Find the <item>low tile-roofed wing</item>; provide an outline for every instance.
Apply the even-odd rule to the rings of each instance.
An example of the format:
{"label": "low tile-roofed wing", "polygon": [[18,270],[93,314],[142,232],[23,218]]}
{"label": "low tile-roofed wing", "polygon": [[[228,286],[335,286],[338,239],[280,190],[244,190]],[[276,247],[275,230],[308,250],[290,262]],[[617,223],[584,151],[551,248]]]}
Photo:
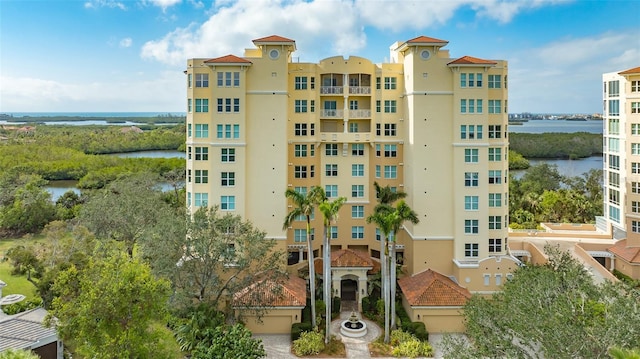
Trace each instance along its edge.
{"label": "low tile-roofed wing", "polygon": [[448,63],[448,65],[495,65],[498,63],[494,61],[481,59],[470,56],[464,56],[460,58],[459,58]]}
{"label": "low tile-roofed wing", "polygon": [[620,257],[627,261],[631,263],[635,263],[640,264],[640,247],[631,247],[627,246],[627,239],[616,242],[612,247],[608,247],[608,251],[619,257]]}
{"label": "low tile-roofed wing", "polygon": [[209,64],[223,64],[221,63],[230,64],[240,63],[243,64],[249,64],[252,62],[248,60],[234,55],[229,54],[231,55],[227,55],[220,57],[214,58],[207,60],[204,61],[204,63]]}
{"label": "low tile-roofed wing", "polygon": [[258,281],[234,295],[234,306],[250,306],[295,307],[304,307],[306,304],[306,283],[303,279],[293,276],[283,282],[279,282],[272,279],[266,279]]}
{"label": "low tile-roofed wing", "polygon": [[465,288],[461,287],[451,279],[435,271],[429,269],[409,277],[401,278],[398,283],[410,306],[463,306],[471,296],[470,292]]}

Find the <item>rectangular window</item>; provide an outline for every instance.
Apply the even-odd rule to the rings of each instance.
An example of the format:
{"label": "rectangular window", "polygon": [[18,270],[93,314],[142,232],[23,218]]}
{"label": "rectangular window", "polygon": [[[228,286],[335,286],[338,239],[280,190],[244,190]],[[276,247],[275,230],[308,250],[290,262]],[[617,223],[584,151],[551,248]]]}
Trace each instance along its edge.
{"label": "rectangular window", "polygon": [[466,88],[467,86],[467,74],[465,73],[460,73],[460,87],[462,88]]}
{"label": "rectangular window", "polygon": [[307,241],[306,238],[306,229],[294,229],[294,242],[301,243],[303,243]]}
{"label": "rectangular window", "polygon": [[608,130],[609,134],[614,135],[619,135],[619,119],[609,119],[608,128]]}
{"label": "rectangular window", "polygon": [[338,227],[336,226],[330,226],[329,233],[329,238],[332,239],[338,239]]}
{"label": "rectangular window", "polygon": [[233,101],[234,101],[234,105],[233,112],[235,113],[239,113],[240,111],[240,102],[239,98],[234,98]]}
{"label": "rectangular window", "polygon": [[609,172],[608,178],[609,180],[608,182],[610,186],[614,187],[619,188],[620,180],[620,174],[613,172]]}
{"label": "rectangular window", "polygon": [[195,160],[200,161],[207,161],[208,159],[208,147],[195,147]]}
{"label": "rectangular window", "polygon": [[240,72],[233,72],[233,86],[235,87],[239,87],[240,85]]}
{"label": "rectangular window", "polygon": [[307,166],[295,166],[294,169],[294,178],[307,178]]}
{"label": "rectangular window", "polygon": [[195,178],[194,176],[195,183],[201,183],[205,184],[208,183],[208,170],[195,170]]}
{"label": "rectangular window", "polygon": [[470,87],[474,87],[474,75],[473,73],[469,73],[468,75],[467,73],[468,79],[468,86]]}
{"label": "rectangular window", "polygon": [[501,88],[501,75],[488,75],[488,87],[496,89]]}
{"label": "rectangular window", "polygon": [[224,112],[224,99],[220,98],[218,98],[217,101],[217,112],[222,113],[220,112]]}
{"label": "rectangular window", "polygon": [[208,193],[194,193],[194,205],[197,207],[206,207],[208,204]]}
{"label": "rectangular window", "polygon": [[380,77],[376,77],[376,89],[379,90],[381,89],[381,79]]}
{"label": "rectangular window", "polygon": [[500,184],[502,183],[501,170],[489,170],[488,181],[489,184]]}
{"label": "rectangular window", "polygon": [[482,87],[483,78],[483,74],[481,73],[477,73],[476,76],[476,87]]}
{"label": "rectangular window", "polygon": [[492,139],[497,138],[501,138],[501,125],[489,125],[488,128],[488,137]]}
{"label": "rectangular window", "polygon": [[232,78],[232,73],[230,72],[225,72],[225,85],[226,87],[230,87],[231,86]]}
{"label": "rectangular window", "polygon": [[231,112],[232,110],[231,98],[226,98],[225,101],[225,112]]}
{"label": "rectangular window", "polygon": [[352,156],[364,156],[364,144],[353,144],[351,145],[352,151]]}
{"label": "rectangular window", "polygon": [[195,80],[196,87],[208,87],[209,85],[209,74],[196,74],[195,78],[196,82]]}
{"label": "rectangular window", "polygon": [[640,174],[640,163],[636,162],[632,162],[631,165],[631,173],[634,174]]}
{"label": "rectangular window", "polygon": [[502,160],[502,153],[501,148],[488,148],[488,160],[491,162],[498,162]]}
{"label": "rectangular window", "polygon": [[364,206],[360,205],[356,205],[352,206],[352,218],[358,219],[363,218],[364,218]]}
{"label": "rectangular window", "polygon": [[294,126],[294,135],[297,136],[306,136],[307,134],[307,124],[305,123],[296,123]]}
{"label": "rectangular window", "polygon": [[491,114],[497,114],[501,113],[501,100],[489,100],[488,103],[488,112]]}
{"label": "rectangular window", "polygon": [[226,162],[228,163],[235,162],[235,149],[233,148],[222,148],[221,151],[221,162]]}
{"label": "rectangular window", "polygon": [[502,199],[501,193],[489,193],[489,207],[501,207]]}
{"label": "rectangular window", "polygon": [[479,229],[478,220],[465,220],[465,234],[477,234],[479,233]]}
{"label": "rectangular window", "polygon": [[338,144],[326,144],[325,147],[325,155],[328,156],[338,156]]}
{"label": "rectangular window", "polygon": [[640,233],[640,221],[634,221],[636,220],[632,221],[632,232],[635,233]]}
{"label": "rectangular window", "polygon": [[478,172],[465,172],[465,187],[477,187],[478,185]]}
{"label": "rectangular window", "polygon": [[387,136],[396,136],[396,124],[384,124],[384,135]]}
{"label": "rectangular window", "polygon": [[384,77],[384,89],[387,90],[395,90],[396,88],[396,82],[397,78],[395,77]]}
{"label": "rectangular window", "polygon": [[631,204],[631,209],[632,213],[640,213],[640,202],[636,201],[632,201]]}
{"label": "rectangular window", "polygon": [[397,155],[397,145],[393,144],[385,144],[384,147],[384,157],[396,157]]}
{"label": "rectangular window", "polygon": [[610,100],[608,101],[609,105],[608,114],[611,116],[619,116],[620,112],[619,105],[619,100],[615,99],[617,100]]}
{"label": "rectangular window", "polygon": [[352,177],[364,177],[364,164],[352,164]]}
{"label": "rectangular window", "polygon": [[329,177],[337,177],[338,175],[338,165],[336,164],[326,164],[325,167],[325,175]]}
{"label": "rectangular window", "polygon": [[311,113],[315,112],[315,100],[310,100],[310,112],[313,112]]}
{"label": "rectangular window", "polygon": [[192,137],[192,124],[188,124],[187,127],[187,133],[188,131],[187,137]]}
{"label": "rectangular window", "polygon": [[640,80],[634,80],[636,81],[631,81],[631,92],[640,92]]}
{"label": "rectangular window", "polygon": [[465,203],[464,201],[465,210],[469,211],[472,210],[478,210],[479,204],[479,197],[477,196],[465,196]]}
{"label": "rectangular window", "polygon": [[224,211],[230,211],[235,210],[235,196],[221,196],[221,200],[220,209]]}
{"label": "rectangular window", "polygon": [[608,157],[609,161],[608,166],[609,169],[618,170],[619,170],[620,164],[620,157],[616,155],[611,155],[611,153]]}
{"label": "rectangular window", "polygon": [[640,135],[640,124],[634,124],[636,123],[632,124],[631,125],[631,134],[634,135]]}
{"label": "rectangular window", "polygon": [[381,145],[376,143],[375,148],[376,157],[380,157],[381,155]]}
{"label": "rectangular window", "polygon": [[363,198],[364,196],[364,185],[352,185],[352,197],[357,198]]}
{"label": "rectangular window", "polygon": [[396,113],[396,100],[385,100],[384,103],[384,112],[387,113]]}
{"label": "rectangular window", "polygon": [[632,143],[631,146],[631,151],[632,155],[639,155],[640,153],[640,143]]}
{"label": "rectangular window", "polygon": [[208,108],[209,100],[207,99],[196,99],[195,102],[195,112],[198,113],[203,113],[208,112]]}
{"label": "rectangular window", "polygon": [[195,137],[198,138],[207,138],[208,136],[209,125],[207,124],[196,124],[195,127]]}
{"label": "rectangular window", "polygon": [[303,187],[296,186],[295,188],[294,186],[294,191],[299,194],[303,196],[306,196],[307,194],[307,187],[301,186]]}
{"label": "rectangular window", "polygon": [[191,113],[192,111],[192,100],[190,97],[188,100],[188,112]]}
{"label": "rectangular window", "polygon": [[376,112],[379,113],[381,112],[381,102],[380,100],[376,100]]}
{"label": "rectangular window", "polygon": [[295,100],[295,113],[306,113],[307,111],[307,100]]}
{"label": "rectangular window", "polygon": [[617,223],[620,223],[620,209],[616,207],[612,206],[609,206],[609,218]]}
{"label": "rectangular window", "polygon": [[609,195],[609,203],[615,204],[618,205],[620,204],[620,194],[618,190],[610,189],[608,189]]}
{"label": "rectangular window", "polygon": [[328,198],[337,198],[338,196],[338,186],[336,185],[325,185],[325,193]]}
{"label": "rectangular window", "polygon": [[297,76],[296,75],[294,85],[295,83],[295,90],[306,90],[307,88],[307,77],[301,77]]}
{"label": "rectangular window", "polygon": [[620,140],[616,138],[609,138],[608,144],[608,148],[610,152],[619,152],[619,148]]}
{"label": "rectangular window", "polygon": [[640,102],[631,102],[631,112],[632,114],[636,114],[640,113]]}
{"label": "rectangular window", "polygon": [[489,229],[492,230],[498,230],[502,228],[502,217],[500,216],[489,216]]}
{"label": "rectangular window", "polygon": [[295,145],[294,146],[294,157],[306,157],[307,155],[307,145],[305,144],[297,144]]}
{"label": "rectangular window", "polygon": [[481,99],[476,99],[476,113],[480,113],[479,114],[483,113],[483,100]]}
{"label": "rectangular window", "polygon": [[475,111],[475,100],[473,99],[469,99],[468,102],[468,113],[474,113]]}
{"label": "rectangular window", "polygon": [[192,88],[192,80],[193,78],[191,73],[189,74],[188,75],[188,88]]}
{"label": "rectangular window", "polygon": [[466,113],[467,111],[467,100],[465,99],[461,99],[460,102],[460,112],[462,113]]}
{"label": "rectangular window", "polygon": [[190,169],[188,170],[187,171],[187,182],[190,183],[192,182],[191,177],[192,177],[191,174],[192,173]]}
{"label": "rectangular window", "polygon": [[619,81],[617,80],[613,81],[609,81],[608,85],[609,89],[609,97],[618,97],[619,95]]}
{"label": "rectangular window", "polygon": [[500,238],[490,238],[489,241],[489,253],[495,253],[502,252],[502,239]]}
{"label": "rectangular window", "polygon": [[479,160],[478,149],[465,149],[464,152],[465,158],[465,163],[478,163]]}
{"label": "rectangular window", "polygon": [[351,237],[353,239],[363,239],[364,237],[364,227],[362,226],[352,226]]}
{"label": "rectangular window", "polygon": [[465,257],[472,257],[474,258],[479,256],[479,244],[477,243],[466,243],[465,246]]}
{"label": "rectangular window", "polygon": [[380,178],[381,176],[381,167],[380,165],[376,165],[375,168],[375,176],[376,178]]}
{"label": "rectangular window", "polygon": [[393,165],[385,165],[384,168],[384,178],[389,179],[396,179],[397,177],[397,166]]}
{"label": "rectangular window", "polygon": [[222,172],[221,175],[221,186],[225,187],[234,186],[235,184],[235,172]]}
{"label": "rectangular window", "polygon": [[359,132],[358,122],[350,122],[349,125],[349,132],[351,133],[355,133]]}
{"label": "rectangular window", "polygon": [[640,194],[640,182],[631,182],[631,192],[635,194]]}

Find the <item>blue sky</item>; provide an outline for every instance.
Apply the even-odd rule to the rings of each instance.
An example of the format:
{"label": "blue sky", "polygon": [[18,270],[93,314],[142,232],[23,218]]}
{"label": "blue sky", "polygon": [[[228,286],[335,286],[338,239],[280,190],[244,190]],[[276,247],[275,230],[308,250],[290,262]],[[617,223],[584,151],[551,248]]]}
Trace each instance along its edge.
{"label": "blue sky", "polygon": [[314,62],[335,55],[360,55],[378,63],[387,60],[391,43],[423,35],[450,41],[446,48],[454,58],[466,55],[489,59],[509,60],[509,112],[584,113],[601,113],[601,74],[640,66],[640,0],[634,0],[416,0],[306,0],[221,0],[217,1],[191,0],[0,0],[0,112],[185,112],[185,83],[183,71],[188,57],[219,57],[228,54],[242,55],[244,49],[254,47],[250,40],[275,34],[295,39],[300,62]]}

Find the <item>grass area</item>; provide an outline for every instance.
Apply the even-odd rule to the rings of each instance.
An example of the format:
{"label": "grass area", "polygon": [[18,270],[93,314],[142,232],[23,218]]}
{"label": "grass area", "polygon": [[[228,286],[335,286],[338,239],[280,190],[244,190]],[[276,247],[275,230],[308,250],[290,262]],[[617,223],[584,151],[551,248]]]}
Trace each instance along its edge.
{"label": "grass area", "polygon": [[26,279],[26,276],[17,276],[11,275],[11,271],[12,267],[9,261],[5,257],[5,253],[11,248],[18,245],[24,245],[37,243],[42,241],[43,237],[35,236],[37,237],[29,238],[5,239],[0,240],[0,280],[4,281],[7,285],[2,291],[2,297],[11,294],[24,294],[29,300],[36,296],[34,285]]}

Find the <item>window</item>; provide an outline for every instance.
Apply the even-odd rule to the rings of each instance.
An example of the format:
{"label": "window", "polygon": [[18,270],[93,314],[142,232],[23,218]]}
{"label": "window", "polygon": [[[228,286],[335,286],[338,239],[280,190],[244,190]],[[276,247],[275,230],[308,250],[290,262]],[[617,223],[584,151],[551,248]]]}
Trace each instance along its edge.
{"label": "window", "polygon": [[491,184],[501,184],[502,182],[501,174],[501,170],[489,170],[488,183]]}
{"label": "window", "polygon": [[494,138],[501,138],[501,125],[489,125],[488,128],[488,137],[493,139]]}
{"label": "window", "polygon": [[381,89],[381,79],[380,77],[376,77],[376,89],[379,90]]}
{"label": "window", "polygon": [[198,138],[206,138],[208,137],[208,133],[209,125],[207,124],[196,124],[195,127],[195,137]]}
{"label": "window", "polygon": [[351,133],[355,133],[359,132],[358,122],[350,122],[349,125],[349,132]]}
{"label": "window", "polygon": [[307,134],[307,124],[305,123],[296,123],[294,126],[294,135],[297,136],[306,136]]}
{"label": "window", "polygon": [[619,110],[619,100],[609,100],[609,107],[608,114],[611,116],[619,116],[620,111]]}
{"label": "window", "polygon": [[352,177],[364,177],[364,164],[352,164]]}
{"label": "window", "polygon": [[351,237],[353,239],[363,239],[364,237],[364,227],[362,226],[352,226]]}
{"label": "window", "polygon": [[465,210],[478,210],[478,205],[479,207],[478,201],[479,203],[479,197],[477,196],[465,196]]}
{"label": "window", "polygon": [[640,194],[640,182],[631,182],[631,189],[632,193],[639,194]]}
{"label": "window", "polygon": [[502,228],[502,217],[500,216],[489,216],[489,229],[498,230]]}
{"label": "window", "polygon": [[381,155],[381,146],[380,144],[376,144],[375,147],[376,157],[380,157]]}
{"label": "window", "polygon": [[208,112],[209,99],[196,99],[195,102],[195,111],[196,113],[203,112]]}
{"label": "window", "polygon": [[501,75],[488,75],[488,87],[490,88],[494,88],[496,89],[501,88]]}
{"label": "window", "polygon": [[618,97],[619,95],[619,81],[617,80],[613,81],[609,81],[608,83],[609,87],[609,97]]}
{"label": "window", "polygon": [[360,205],[355,205],[353,206],[352,207],[352,218],[357,218],[355,219],[364,218],[364,206]]}
{"label": "window", "polygon": [[466,243],[465,246],[465,257],[478,257],[479,255],[479,244],[477,243]]}
{"label": "window", "polygon": [[640,135],[640,124],[631,124],[631,134],[634,135]]}
{"label": "window", "polygon": [[375,237],[376,241],[380,241],[382,237],[382,234],[380,230],[378,229],[380,228],[376,228],[375,233]]}
{"label": "window", "polygon": [[231,162],[235,162],[235,149],[233,148],[222,148],[221,151],[221,162],[226,162],[230,163]]}
{"label": "window", "polygon": [[384,157],[396,157],[397,155],[397,145],[393,144],[385,144],[384,147]]}
{"label": "window", "polygon": [[396,100],[384,100],[384,112],[387,113],[396,113]]}
{"label": "window", "polygon": [[224,211],[228,211],[235,210],[235,196],[221,196],[221,202],[220,209]]}
{"label": "window", "polygon": [[611,169],[615,170],[619,170],[619,164],[620,160],[619,156],[610,154],[608,157],[609,161],[608,168]]}
{"label": "window", "polygon": [[397,166],[393,165],[385,165],[384,168],[384,178],[389,179],[396,179],[397,177]]}
{"label": "window", "polygon": [[632,213],[640,213],[640,202],[636,201],[632,201],[631,204],[631,209]]}
{"label": "window", "polygon": [[396,88],[396,82],[397,78],[395,77],[384,77],[384,89],[387,90],[395,90]]}
{"label": "window", "polygon": [[218,125],[217,126],[217,138],[239,138],[240,136],[240,132],[239,128],[240,128],[238,124],[230,125],[232,124],[226,124],[224,125],[220,124]]}
{"label": "window", "polygon": [[477,234],[479,233],[479,229],[478,220],[465,220],[465,234]]}
{"label": "window", "polygon": [[465,163],[478,163],[479,160],[478,149],[466,149],[464,150],[465,156]]}
{"label": "window", "polygon": [[307,88],[307,77],[302,77],[296,76],[295,79],[294,83],[295,87],[295,90],[306,90]]}
{"label": "window", "polygon": [[376,100],[376,112],[379,113],[381,112],[381,102],[380,100]]}
{"label": "window", "polygon": [[226,187],[234,186],[235,184],[235,172],[222,172],[221,175],[221,186]]}
{"label": "window", "polygon": [[188,169],[187,172],[187,182],[190,183],[191,183],[192,179],[191,181],[191,173],[192,173],[190,169]]}
{"label": "window", "polygon": [[497,114],[501,113],[501,100],[489,100],[488,103],[488,112],[491,114]]}
{"label": "window", "polygon": [[337,198],[338,196],[338,186],[336,185],[325,185],[325,193],[328,198]]}
{"label": "window", "polygon": [[188,74],[188,88],[192,88],[192,74]]}
{"label": "window", "polygon": [[387,136],[396,136],[396,124],[384,124],[384,135]]}
{"label": "window", "polygon": [[464,88],[467,87],[467,73],[460,73],[460,87]]}
{"label": "window", "polygon": [[194,193],[194,205],[197,207],[204,207],[208,205],[208,193]]}
{"label": "window", "polygon": [[200,161],[207,161],[208,159],[208,147],[195,147],[195,160]]}
{"label": "window", "polygon": [[461,139],[482,139],[483,137],[483,126],[481,125],[461,125],[460,130]]}
{"label": "window", "polygon": [[631,92],[640,92],[640,81],[638,80],[634,80],[636,81],[631,81]]}
{"label": "window", "polygon": [[460,112],[462,113],[466,113],[467,111],[467,99],[461,99],[460,102]]}
{"label": "window", "polygon": [[295,100],[295,113],[306,113],[307,111],[307,100]]}
{"label": "window", "polygon": [[489,193],[489,207],[501,207],[502,198],[501,193]]}
{"label": "window", "polygon": [[465,172],[465,187],[477,187],[478,185],[478,172]]}
{"label": "window", "polygon": [[617,223],[620,223],[620,209],[616,207],[612,206],[609,206],[609,218]]}
{"label": "window", "polygon": [[240,110],[240,99],[238,98],[218,98],[217,101],[217,112],[222,113],[222,112],[226,112],[228,113],[233,112],[238,113]]}
{"label": "window", "polygon": [[294,191],[299,194],[303,196],[306,196],[307,194],[307,187],[302,187],[296,186],[295,188],[294,186]]}
{"label": "window", "polygon": [[500,238],[490,238],[489,241],[489,253],[494,253],[501,252],[502,250],[502,239]]}
{"label": "window", "polygon": [[608,130],[609,134],[614,135],[619,135],[619,119],[609,119]]}
{"label": "window", "polygon": [[192,100],[190,97],[188,100],[188,112],[191,113],[192,111]]}
{"label": "window", "polygon": [[632,155],[639,155],[640,153],[640,143],[632,143],[631,146],[631,151]]}
{"label": "window", "polygon": [[488,148],[488,160],[491,162],[498,162],[502,160],[502,153],[501,148]]}
{"label": "window", "polygon": [[609,172],[609,176],[608,177],[610,186],[618,188],[620,183],[620,175],[617,173],[613,172]]}
{"label": "window", "polygon": [[325,155],[328,156],[338,156],[338,144],[326,144],[325,147]]}
{"label": "window", "polygon": [[233,112],[238,113],[240,112],[240,102],[239,98],[235,98],[233,99],[234,103],[234,107]]}
{"label": "window", "polygon": [[329,238],[332,239],[338,239],[338,227],[336,226],[330,226],[329,233]]}
{"label": "window", "polygon": [[381,176],[381,167],[380,165],[376,165],[375,168],[375,176],[376,178],[380,178]]}
{"label": "window", "polygon": [[307,145],[305,144],[297,144],[295,145],[294,146],[294,157],[306,157],[307,155]]}
{"label": "window", "polygon": [[240,72],[218,72],[217,75],[217,86],[220,87],[239,87],[240,83]]}
{"label": "window", "polygon": [[295,166],[294,169],[294,178],[307,178],[307,166]]}
{"label": "window", "polygon": [[632,162],[631,165],[631,173],[634,174],[640,174],[640,163],[636,162]]}
{"label": "window", "polygon": [[329,177],[334,177],[338,176],[338,165],[336,164],[326,164],[325,167],[325,175]]}
{"label": "window", "polygon": [[640,113],[640,102],[631,102],[631,113],[634,114]]}
{"label": "window", "polygon": [[610,189],[608,189],[609,195],[609,203],[615,204],[618,205],[620,204],[620,194],[618,190]]}
{"label": "window", "polygon": [[187,137],[192,137],[192,124],[187,124]]}
{"label": "window", "polygon": [[351,145],[352,151],[352,156],[364,156],[364,144],[353,144]]}
{"label": "window", "polygon": [[294,242],[298,242],[298,243],[302,242],[306,242],[306,229],[294,229]]}
{"label": "window", "polygon": [[352,185],[352,197],[357,198],[363,198],[364,196],[364,185]]}
{"label": "window", "polygon": [[196,87],[208,87],[209,85],[209,74],[195,74],[195,81]]}
{"label": "window", "polygon": [[208,170],[195,170],[195,183],[201,183],[205,184],[208,183]]}
{"label": "window", "polygon": [[635,233],[640,233],[640,221],[634,221],[636,220],[632,221],[632,232]]}

